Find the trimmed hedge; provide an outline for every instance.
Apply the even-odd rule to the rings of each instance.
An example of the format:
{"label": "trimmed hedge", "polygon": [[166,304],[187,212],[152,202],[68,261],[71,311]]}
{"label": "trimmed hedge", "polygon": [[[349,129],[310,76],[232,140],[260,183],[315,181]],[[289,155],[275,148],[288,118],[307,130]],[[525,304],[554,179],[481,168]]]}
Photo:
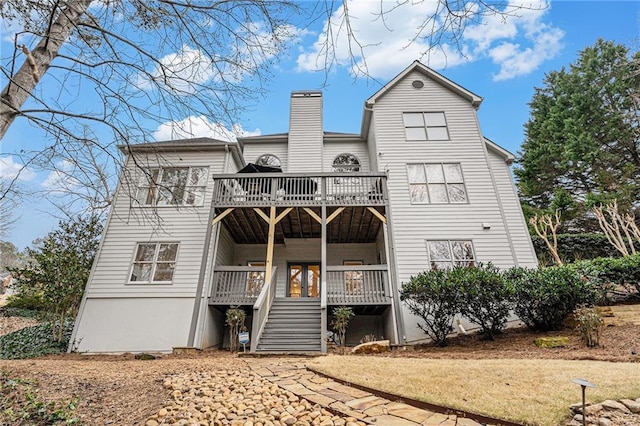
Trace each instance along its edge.
{"label": "trimmed hedge", "polygon": [[511,282],[514,287],[514,310],[517,316],[529,327],[535,330],[545,331],[560,329],[564,320],[580,305],[592,305],[597,299],[596,287],[590,281],[585,279],[571,267],[563,266],[540,269],[512,268],[505,272],[505,279]]}
{"label": "trimmed hedge", "polygon": [[599,303],[607,303],[611,301],[611,292],[616,285],[633,288],[640,294],[640,252],[639,254],[617,258],[599,258],[591,260],[577,262],[568,266],[572,268],[579,274],[599,288],[601,293]]}

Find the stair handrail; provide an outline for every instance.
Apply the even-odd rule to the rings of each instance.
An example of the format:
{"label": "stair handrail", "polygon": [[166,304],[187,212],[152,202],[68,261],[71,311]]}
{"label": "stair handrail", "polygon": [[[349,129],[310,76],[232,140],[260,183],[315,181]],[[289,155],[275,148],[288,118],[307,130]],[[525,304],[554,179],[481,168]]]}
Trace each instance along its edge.
{"label": "stair handrail", "polygon": [[252,336],[250,350],[251,352],[255,352],[265,327],[273,301],[275,297],[277,278],[277,266],[272,267],[272,274],[268,281],[265,282],[253,306],[252,329]]}

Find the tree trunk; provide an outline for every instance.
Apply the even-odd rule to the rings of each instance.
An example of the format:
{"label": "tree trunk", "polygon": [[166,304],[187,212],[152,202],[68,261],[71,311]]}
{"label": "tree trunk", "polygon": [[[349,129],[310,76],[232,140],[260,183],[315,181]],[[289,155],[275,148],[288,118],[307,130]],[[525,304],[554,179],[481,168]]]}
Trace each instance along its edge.
{"label": "tree trunk", "polygon": [[[45,73],[61,47],[65,43],[93,0],[69,0],[61,2],[62,8],[57,18],[51,25],[46,35],[41,39],[36,48],[29,52],[26,48],[22,49],[26,55],[25,61],[18,71],[11,77],[9,82],[0,94],[0,139],[2,139],[16,116],[20,114],[20,109],[32,93],[38,82]],[[54,9],[51,14],[56,14]]]}

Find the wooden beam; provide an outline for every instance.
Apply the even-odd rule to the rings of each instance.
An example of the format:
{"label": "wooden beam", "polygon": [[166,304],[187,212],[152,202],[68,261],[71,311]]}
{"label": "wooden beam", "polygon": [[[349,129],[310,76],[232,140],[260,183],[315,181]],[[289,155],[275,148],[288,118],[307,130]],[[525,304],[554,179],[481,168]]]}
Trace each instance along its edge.
{"label": "wooden beam", "polygon": [[275,223],[277,223],[279,222],[290,213],[293,209],[293,207],[290,207],[286,209],[275,218]]}
{"label": "wooden beam", "polygon": [[303,207],[304,212],[305,211],[313,218],[319,223],[322,223],[322,221],[321,217],[317,215],[314,211],[309,208],[305,207]]}
{"label": "wooden beam", "polygon": [[[273,256],[275,235],[276,215],[276,207],[272,206],[270,209],[270,215],[268,219],[269,227],[268,238],[267,251],[266,262],[265,281],[265,285],[269,285],[271,280],[273,263]],[[259,212],[266,216],[263,211]],[[255,210],[259,211],[258,209]]]}
{"label": "wooden beam", "polygon": [[270,223],[270,219],[269,218],[262,210],[258,208],[254,208],[253,210],[261,216],[265,221],[265,222]]}
{"label": "wooden beam", "polygon": [[340,207],[335,211],[332,214],[326,218],[326,223],[328,224],[334,219],[341,213],[345,210],[346,207]]}
{"label": "wooden beam", "polygon": [[235,209],[236,208],[227,208],[226,210],[214,218],[211,223],[212,227],[214,225],[221,220]]}
{"label": "wooden beam", "polygon": [[379,220],[385,224],[387,223],[387,221],[386,217],[374,208],[372,207],[367,207],[367,211],[368,210],[376,216]]}

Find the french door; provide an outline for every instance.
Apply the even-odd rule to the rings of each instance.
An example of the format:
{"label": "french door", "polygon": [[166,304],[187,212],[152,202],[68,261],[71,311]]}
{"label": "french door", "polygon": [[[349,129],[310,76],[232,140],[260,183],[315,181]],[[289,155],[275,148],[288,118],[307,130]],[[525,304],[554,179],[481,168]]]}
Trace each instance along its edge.
{"label": "french door", "polygon": [[298,263],[289,263],[288,267],[289,273],[289,279],[288,283],[287,296],[292,298],[309,297],[319,297],[320,293],[320,263]]}

